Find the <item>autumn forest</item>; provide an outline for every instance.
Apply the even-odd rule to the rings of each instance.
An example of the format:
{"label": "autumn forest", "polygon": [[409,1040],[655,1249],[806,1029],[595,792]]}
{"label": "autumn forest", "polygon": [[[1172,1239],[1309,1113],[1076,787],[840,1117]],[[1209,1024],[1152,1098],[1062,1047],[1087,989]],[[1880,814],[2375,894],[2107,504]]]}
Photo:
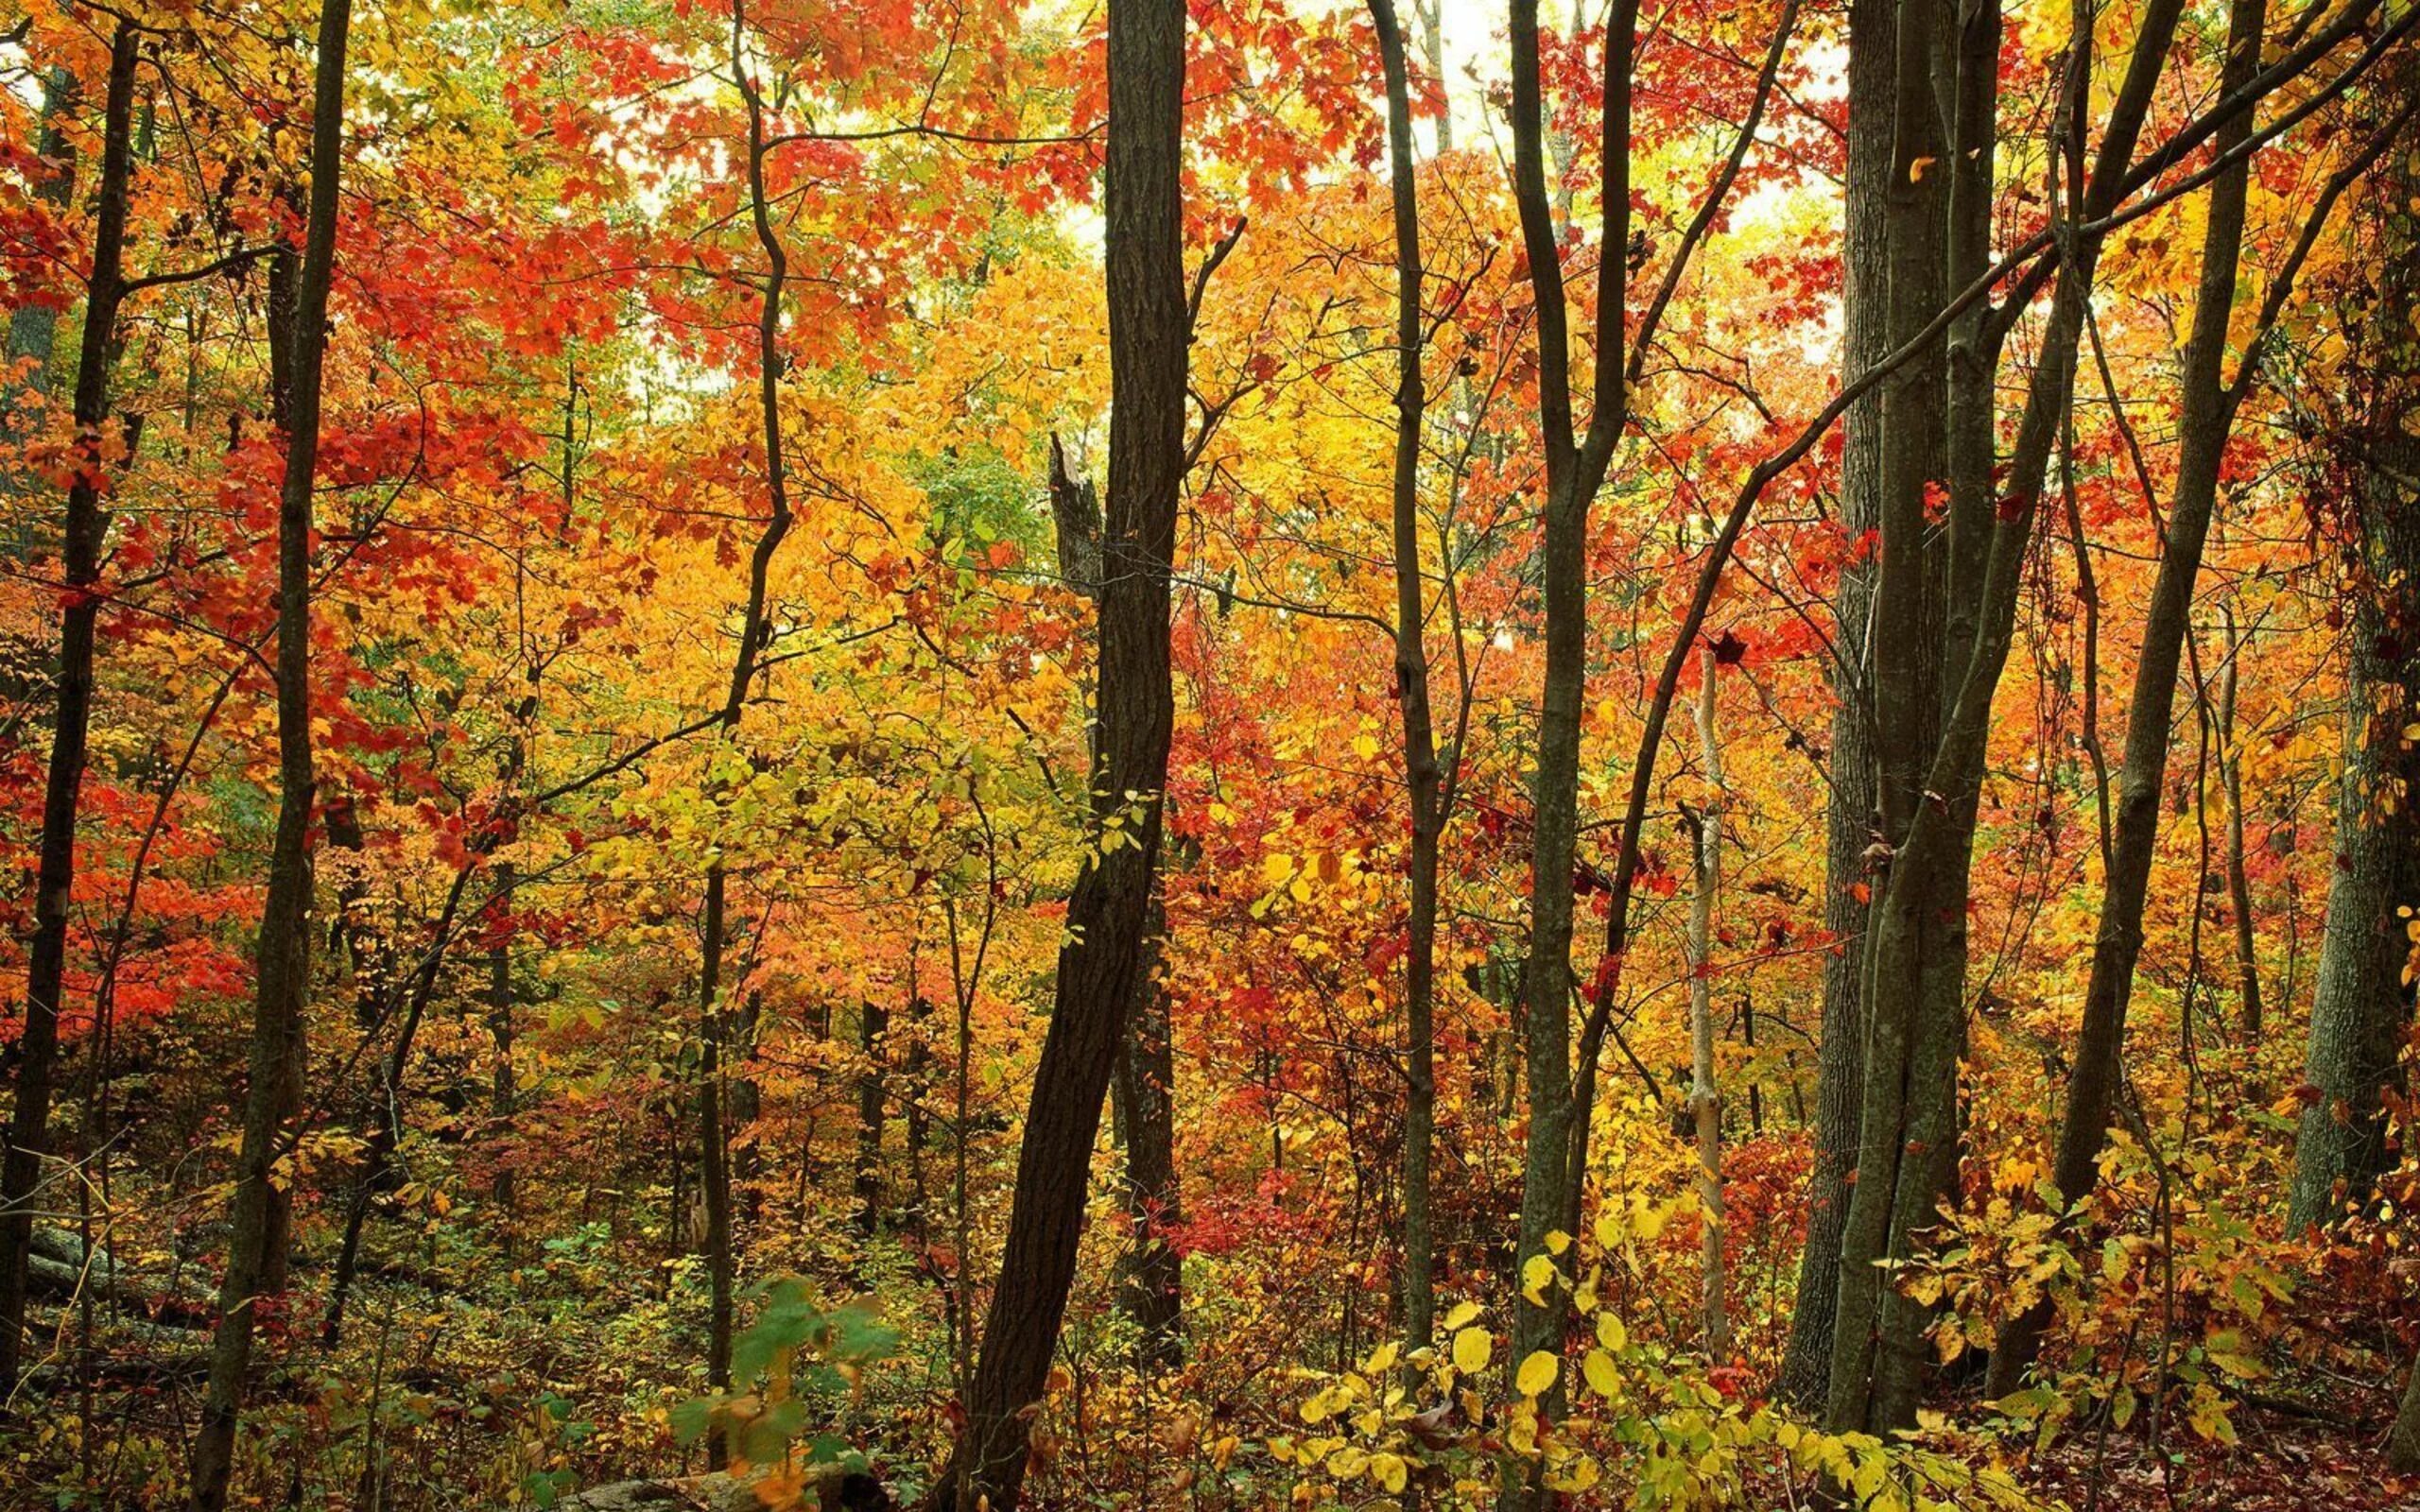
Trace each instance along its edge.
{"label": "autumn forest", "polygon": [[6,1512],[1161,1508],[2092,1512],[2420,1507],[2420,6],[2395,0],[26,0],[0,6],[0,1476]]}

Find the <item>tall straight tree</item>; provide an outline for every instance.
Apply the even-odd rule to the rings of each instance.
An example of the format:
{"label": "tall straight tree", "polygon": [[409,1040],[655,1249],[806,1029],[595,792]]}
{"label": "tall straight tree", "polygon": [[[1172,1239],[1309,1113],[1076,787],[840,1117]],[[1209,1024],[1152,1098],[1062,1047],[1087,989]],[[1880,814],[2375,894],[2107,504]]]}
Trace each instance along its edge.
{"label": "tall straight tree", "polygon": [[1431,1160],[1435,1123],[1434,984],[1440,846],[1443,819],[1443,782],[1435,738],[1425,633],[1426,593],[1420,545],[1419,469],[1426,402],[1424,376],[1423,272],[1406,44],[1392,0],[1369,0],[1386,86],[1392,203],[1397,266],[1395,436],[1392,462],[1392,533],[1397,607],[1394,629],[1394,668],[1403,730],[1403,755],[1410,815],[1406,971],[1407,1053],[1402,1212],[1402,1294],[1406,1337],[1414,1349],[1431,1343],[1434,1314]]}
{"label": "tall straight tree", "polygon": [[[1822,1401],[1828,1375],[1841,1232],[1849,1197],[1848,1174],[1856,1165],[1863,1041],[1861,1001],[1864,924],[1868,907],[1858,899],[1875,819],[1873,678],[1867,621],[1874,594],[1873,564],[1862,557],[1843,566],[1835,601],[1831,675],[1836,702],[1827,764],[1825,925],[1837,941],[1824,965],[1814,1153],[1808,1175],[1806,1230],[1779,1386],[1783,1396],[1805,1406]],[[1887,196],[1890,187],[1894,0],[1851,0],[1848,10],[1848,122],[1842,231],[1842,377],[1852,383],[1890,351]],[[1884,451],[1880,395],[1858,400],[1843,416],[1840,526],[1850,541],[1877,527]]]}
{"label": "tall straight tree", "polygon": [[[2335,463],[2347,477],[2345,574],[2354,601],[2333,868],[2304,1076],[2313,1093],[2298,1130],[2289,1217],[2294,1230],[2333,1222],[2350,1205],[2366,1201],[2377,1178],[2393,1166],[2386,1092],[2402,1090],[2402,1046],[2413,1011],[2412,944],[2396,909],[2420,904],[2420,745],[2410,732],[2420,721],[2420,345],[2409,318],[2420,294],[2420,239],[2408,207],[2420,192],[2420,173],[2407,139],[2388,150],[2372,185],[2376,245],[2359,328],[2350,332],[2352,396]],[[2420,61],[2408,47],[2386,76],[2382,116],[2403,113],[2420,94]]]}
{"label": "tall straight tree", "polygon": [[[1876,904],[1867,968],[1867,1047],[1858,1163],[1842,1245],[1826,1419],[1836,1431],[1880,1431],[1912,1424],[1925,1358],[1925,1309],[1886,1284],[1882,1263],[1909,1253],[1912,1233],[1927,1224],[1955,1167],[1958,1065],[1963,1042],[1964,922],[1977,798],[1983,774],[1994,698],[2008,657],[2039,492],[2069,396],[2101,231],[2089,231],[2116,210],[2129,185],[2133,154],[2182,9],[2181,0],[2151,0],[2141,14],[2127,65],[2088,178],[2083,173],[2091,12],[2081,5],[2061,103],[2063,126],[2054,162],[2070,176],[2059,194],[2056,284],[2002,497],[1987,503],[1987,519],[1970,524],[1981,540],[1950,541],[1951,597],[1972,620],[1971,639],[1947,627],[1945,686],[1956,691],[1916,777],[1904,834],[1888,842],[1888,876]],[[1876,637],[1888,636],[1907,607],[1876,606]],[[1939,166],[1910,162],[1893,178],[1929,177]],[[1886,826],[1891,818],[1892,765],[1883,761]],[[1887,512],[1883,596],[1893,593]],[[1952,534],[1970,526],[1952,497]],[[1904,70],[1912,53],[1904,34],[1896,51]]]}
{"label": "tall straight tree", "polygon": [[[126,280],[123,267],[131,160],[130,139],[139,34],[130,22],[121,21],[113,36],[104,109],[102,165],[73,410],[78,452],[63,520],[61,609],[51,748],[46,771],[23,1033],[18,1040],[15,1098],[5,1160],[0,1161],[0,1399],[15,1384],[21,1361],[34,1213],[48,1143],[75,866],[75,841],[88,748],[101,594],[96,589],[106,526],[104,430],[110,411],[110,374]],[[68,89],[54,78],[47,98],[58,100]],[[45,131],[55,130],[46,106]]]}
{"label": "tall straight tree", "polygon": [[277,712],[280,802],[256,954],[256,988],[245,1116],[207,1390],[191,1462],[190,1503],[195,1512],[218,1512],[226,1505],[261,1294],[284,1277],[288,1214],[272,1180],[299,1099],[310,962],[311,865],[309,833],[314,782],[310,688],[311,529],[343,147],[343,115],[351,0],[323,0],[318,24],[306,235],[294,283],[287,370],[286,451],[278,521]]}
{"label": "tall straight tree", "polygon": [[[1547,1235],[1568,1225],[1566,1188],[1573,1149],[1571,969],[1578,768],[1586,651],[1586,541],[1588,511],[1605,478],[1627,419],[1624,372],[1632,72],[1637,18],[1636,0],[1615,0],[1603,44],[1600,107],[1602,200],[1595,307],[1597,316],[1592,409],[1584,434],[1575,430],[1569,324],[1554,198],[1548,187],[1537,0],[1511,0],[1512,185],[1535,307],[1540,433],[1547,476],[1540,567],[1543,583],[1545,660],[1532,785],[1533,832],[1525,1057],[1530,1115],[1516,1264],[1546,1253]],[[1563,1300],[1549,1296],[1544,1305],[1523,1302],[1513,1321],[1515,1359],[1553,1346],[1562,1336]]]}
{"label": "tall straight tree", "polygon": [[1093,1150],[1105,1094],[1145,965],[1173,718],[1169,593],[1177,511],[1184,471],[1188,313],[1183,268],[1182,172],[1185,14],[1184,0],[1112,0],[1108,9],[1105,259],[1112,386],[1108,489],[1099,558],[1098,722],[1101,769],[1091,797],[1093,848],[1071,891],[1048,1029],[1034,1071],[1006,1239],[957,1448],[930,1495],[934,1508],[1013,1507],[1026,1471],[1030,1407],[1041,1400],[1076,1268]]}
{"label": "tall straight tree", "polygon": [[[2241,390],[2227,387],[2223,373],[2244,227],[2250,164],[2242,158],[2213,180],[2206,218],[2194,323],[2184,356],[2177,472],[2167,515],[2165,540],[2136,662],[2108,861],[2083,1013],[2054,1161],[2054,1177],[2063,1201],[2070,1207],[2090,1192],[2122,1071],[2124,1027],[2159,829],[2159,801],[2167,765],[2173,700],[2206,534],[2217,502],[2221,460]],[[2233,0],[2221,77],[2221,92],[2239,90],[2257,68],[2266,20],[2266,0]],[[1990,1366],[1995,1396],[2014,1389],[2037,1351],[2049,1309],[2039,1305],[2000,1332]],[[2249,141],[2254,120],[2248,111],[2221,129],[2213,145],[2223,153]]]}

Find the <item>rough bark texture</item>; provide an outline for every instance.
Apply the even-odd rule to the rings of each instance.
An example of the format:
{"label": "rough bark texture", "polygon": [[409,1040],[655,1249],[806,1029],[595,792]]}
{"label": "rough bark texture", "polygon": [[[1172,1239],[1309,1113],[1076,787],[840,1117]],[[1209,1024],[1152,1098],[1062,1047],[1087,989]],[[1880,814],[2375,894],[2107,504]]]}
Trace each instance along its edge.
{"label": "rough bark texture", "polygon": [[857,1116],[855,1160],[855,1224],[859,1235],[872,1235],[879,1226],[883,1197],[882,1154],[886,1118],[887,1086],[886,1065],[889,1015],[886,1007],[870,998],[860,1005],[858,1048],[860,1063],[856,1080]]}
{"label": "rough bark texture", "polygon": [[[2349,576],[2353,582],[2344,768],[2339,794],[2335,855],[2304,1078],[2316,1094],[2301,1119],[2290,1208],[2291,1228],[2328,1224],[2369,1197],[2373,1181],[2394,1163],[2384,1093],[2402,1090],[2401,1043],[2414,1005],[2407,971],[2412,947],[2395,909],[2420,902],[2420,746],[2404,738],[2405,728],[2420,720],[2420,344],[2409,318],[2420,293],[2420,236],[2407,209],[2420,190],[2420,169],[2406,143],[2389,150],[2376,178],[2377,255],[2356,352],[2346,362],[2357,388],[2338,463],[2350,478]],[[2420,63],[2408,48],[2383,83],[2389,110],[2420,90]]]}
{"label": "rough bark texture", "polygon": [[[1862,969],[1867,907],[1854,893],[1866,880],[1865,855],[1875,825],[1874,692],[1869,636],[1874,590],[1873,566],[1862,559],[1843,567],[1835,602],[1833,684],[1836,699],[1828,767],[1825,926],[1839,940],[1824,969],[1814,1154],[1807,1188],[1807,1228],[1779,1387],[1783,1397],[1805,1407],[1822,1402],[1828,1381],[1841,1234],[1850,1194],[1845,1177],[1856,1165],[1863,1060]],[[1885,204],[1890,170],[1895,9],[1893,0],[1850,0],[1848,154],[1843,229],[1843,380],[1853,381],[1890,350],[1887,316],[1889,241]],[[1853,541],[1878,525],[1884,443],[1880,394],[1858,400],[1844,415],[1841,526]]]}
{"label": "rough bark texture", "polygon": [[80,456],[66,500],[60,568],[64,588],[52,731],[35,880],[35,919],[8,1148],[0,1165],[0,1399],[14,1384],[21,1360],[31,1234],[48,1143],[74,877],[75,840],[89,737],[100,596],[95,590],[107,524],[101,433],[109,414],[109,379],[122,290],[137,31],[121,22],[113,41],[105,107],[103,162],[74,409]]}
{"label": "rough bark texture", "polygon": [[[2059,266],[2018,432],[1976,590],[1974,640],[1951,654],[1962,672],[1904,839],[1892,855],[1889,885],[1875,919],[1868,977],[1869,1040],[1858,1169],[1843,1240],[1827,1421],[1835,1431],[1893,1429],[1912,1422],[1924,1360],[1926,1311],[1887,1286],[1876,1262],[1906,1255],[1952,1170],[1957,1131],[1956,1067],[1963,1030],[1960,983],[1975,799],[1984,769],[1994,697],[2007,660],[2040,490],[2067,404],[2097,259],[2098,237],[2062,228]],[[2132,156],[2181,10],[2181,0],[2151,0],[2141,18],[2125,77],[2109,111],[2089,180],[2068,209],[2078,220],[2104,217],[2124,193]],[[2064,107],[2082,117],[2081,56]],[[2066,148],[2081,174],[2082,140],[2071,135]]]}
{"label": "rough bark texture", "polygon": [[270,1181],[300,1096],[310,957],[311,875],[308,833],[315,777],[310,725],[310,545],[329,294],[333,272],[343,142],[343,105],[351,0],[323,0],[318,26],[310,184],[304,245],[295,283],[285,459],[279,515],[279,611],[276,663],[280,804],[256,954],[257,977],[245,1117],[208,1386],[191,1461],[193,1512],[220,1512],[226,1502],[261,1296],[284,1280],[287,1209]]}
{"label": "rough bark texture", "polygon": [[[1525,1060],[1530,1116],[1515,1266],[1544,1252],[1547,1233],[1571,1227],[1569,1185],[1584,1144],[1575,1140],[1571,1045],[1571,946],[1579,745],[1585,666],[1586,519],[1624,425],[1622,312],[1626,309],[1626,258],[1613,252],[1628,246],[1631,67],[1637,18],[1635,0],[1616,0],[1603,45],[1603,205],[1597,292],[1599,329],[1594,373],[1595,406],[1584,438],[1575,437],[1568,323],[1555,202],[1547,186],[1537,0],[1512,0],[1511,23],[1514,191],[1536,309],[1540,420],[1547,480],[1541,560],[1545,650],[1532,791],[1533,828]],[[1562,1336],[1563,1298],[1548,1294],[1546,1305],[1520,1304],[1512,1329],[1515,1359],[1556,1345]],[[1507,1505],[1529,1505],[1545,1493],[1535,1483],[1515,1489]]]}
{"label": "rough bark texture", "polygon": [[935,1507],[972,1507],[984,1496],[996,1512],[1015,1505],[1028,1461],[1028,1408],[1041,1399],[1076,1265],[1092,1157],[1103,1100],[1144,962],[1147,919],[1158,857],[1173,704],[1169,670],[1169,590],[1176,514],[1184,464],[1186,348],[1190,325],[1184,284],[1181,174],[1185,10],[1182,0],[1110,0],[1105,248],[1113,401],[1099,614],[1098,717],[1102,778],[1092,797],[1102,843],[1074,884],[1058,965],[1052,1016],[1035,1069],[998,1281],[994,1288],[959,1445],[931,1494]]}
{"label": "rough bark texture", "polygon": [[1129,1244],[1121,1259],[1120,1305],[1139,1332],[1138,1363],[1148,1368],[1173,1368],[1184,1361],[1182,1260],[1167,1237],[1183,1217],[1174,1155],[1174,1062],[1168,998],[1160,971],[1166,927],[1164,907],[1154,897],[1147,925],[1146,953],[1126,1038],[1115,1070],[1116,1104],[1123,1109],[1125,1168],[1123,1198],[1129,1228]]}
{"label": "rough bark texture", "polygon": [[[2206,535],[2217,499],[2220,463],[2233,417],[2223,373],[2245,219],[2248,163],[2221,173],[2210,192],[2193,329],[2184,355],[2178,466],[2162,551],[2136,662],[2110,850],[2084,1001],[2054,1159],[2054,1181],[2070,1207],[2088,1194],[2097,1181],[2098,1159],[2123,1079],[2123,1035],[2134,973],[2143,941],[2143,916],[2159,834],[2159,798],[2167,768],[2173,702]],[[2037,1353],[2049,1311],[2041,1305],[2001,1330],[1994,1351],[1987,1392],[1996,1397],[2015,1389]],[[2221,90],[2238,90],[2256,68],[2265,22],[2266,0],[2234,0]],[[2221,129],[2215,145],[2222,152],[2247,140],[2253,124],[2248,112]]]}
{"label": "rough bark texture", "polygon": [[1426,399],[1423,371],[1422,263],[1407,60],[1403,36],[1392,0],[1369,0],[1386,77],[1392,201],[1397,265],[1397,387],[1392,483],[1392,524],[1396,591],[1394,665],[1409,815],[1406,987],[1407,1053],[1401,1285],[1406,1337],[1413,1349],[1431,1343],[1434,1315],[1434,1269],[1430,1168],[1435,1126],[1434,993],[1440,842],[1443,817],[1425,633],[1426,588],[1422,572],[1419,468]]}
{"label": "rough bark texture", "polygon": [[2420,1474],[2420,1362],[2414,1362],[2388,1443],[2387,1455],[2390,1466],[2399,1474]]}

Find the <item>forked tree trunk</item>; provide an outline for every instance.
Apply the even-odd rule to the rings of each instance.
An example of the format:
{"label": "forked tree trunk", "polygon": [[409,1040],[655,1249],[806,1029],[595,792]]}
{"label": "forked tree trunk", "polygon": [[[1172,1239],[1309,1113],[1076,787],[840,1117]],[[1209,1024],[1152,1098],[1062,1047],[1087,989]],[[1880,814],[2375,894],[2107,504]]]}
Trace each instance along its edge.
{"label": "forked tree trunk", "polygon": [[[107,523],[103,432],[110,409],[109,382],[122,287],[130,164],[130,124],[139,32],[121,21],[113,37],[103,128],[103,163],[74,408],[79,455],[66,499],[61,561],[63,588],[52,741],[46,772],[24,1023],[18,1042],[14,1109],[0,1170],[0,1400],[16,1383],[21,1359],[32,1234],[54,1097],[81,784],[86,765],[101,596],[96,587]],[[50,94],[56,100],[67,87],[54,80]],[[45,134],[55,129],[45,111]]]}
{"label": "forked tree trunk", "polygon": [[[1101,1108],[1141,973],[1160,842],[1173,707],[1169,655],[1169,591],[1177,508],[1184,467],[1188,311],[1184,281],[1181,186],[1185,9],[1183,0],[1109,0],[1105,254],[1113,400],[1098,628],[1098,721],[1103,780],[1093,792],[1093,822],[1105,842],[1089,856],[1071,891],[1048,1029],[1035,1068],[1007,1235],[965,1407],[966,1426],[929,1500],[936,1508],[1014,1507],[1028,1466],[1029,1412],[1045,1386],[1074,1274]],[[1108,844],[1108,819],[1123,819]]]}
{"label": "forked tree trunk", "polygon": [[310,821],[314,779],[310,721],[311,532],[327,329],[343,151],[343,109],[351,0],[322,0],[318,29],[308,208],[304,244],[295,284],[285,460],[278,522],[279,609],[276,664],[280,802],[256,956],[257,977],[245,1117],[207,1390],[192,1457],[190,1503],[194,1512],[220,1512],[227,1503],[236,1438],[262,1294],[284,1280],[288,1209],[271,1179],[299,1101],[310,964]]}

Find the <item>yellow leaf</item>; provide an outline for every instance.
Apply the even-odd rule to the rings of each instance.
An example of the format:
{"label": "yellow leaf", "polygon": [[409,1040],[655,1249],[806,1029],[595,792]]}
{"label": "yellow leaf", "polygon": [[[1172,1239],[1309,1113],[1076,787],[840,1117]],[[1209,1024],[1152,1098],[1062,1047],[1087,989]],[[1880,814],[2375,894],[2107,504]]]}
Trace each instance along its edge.
{"label": "yellow leaf", "polygon": [[1464,1374],[1475,1373],[1487,1366],[1492,1355],[1493,1338],[1485,1329],[1465,1327],[1455,1333],[1452,1343],[1451,1351],[1454,1366]]}
{"label": "yellow leaf", "polygon": [[1372,1457],[1369,1467],[1370,1476],[1390,1493],[1398,1494],[1404,1491],[1408,1484],[1408,1467],[1402,1457],[1391,1452],[1381,1452]]}
{"label": "yellow leaf", "polygon": [[1522,1290],[1524,1297],[1533,1305],[1545,1306],[1545,1291],[1555,1280],[1556,1273],[1551,1259],[1543,1255],[1533,1255],[1525,1263],[1522,1273]]}
{"label": "yellow leaf", "polygon": [[1263,866],[1264,878],[1267,885],[1273,886],[1284,884],[1293,875],[1294,868],[1293,858],[1285,852],[1270,852],[1264,857]]}
{"label": "yellow leaf", "polygon": [[1591,1349],[1583,1359],[1582,1373],[1588,1386],[1599,1395],[1610,1399],[1616,1397],[1620,1391],[1619,1373],[1611,1356],[1602,1349]]}
{"label": "yellow leaf", "polygon": [[1374,760],[1379,753],[1380,746],[1378,741],[1372,735],[1365,733],[1356,736],[1352,744],[1356,755],[1364,761]]}
{"label": "yellow leaf", "polygon": [[1909,179],[1910,182],[1919,182],[1938,160],[1932,156],[1917,157],[1910,162],[1909,169]]}
{"label": "yellow leaf", "polygon": [[1609,1312],[1598,1315],[1597,1330],[1599,1341],[1605,1349],[1617,1353],[1626,1348],[1628,1341],[1626,1328],[1622,1320],[1616,1315]]}
{"label": "yellow leaf", "polygon": [[1525,1396],[1540,1396],[1552,1385],[1558,1374],[1559,1363],[1555,1355],[1547,1349],[1533,1352],[1522,1362],[1515,1378],[1516,1388]]}
{"label": "yellow leaf", "polygon": [[1451,1310],[1443,1321],[1443,1327],[1449,1332],[1461,1330],[1468,1325],[1480,1315],[1482,1309],[1477,1301],[1465,1300]]}

